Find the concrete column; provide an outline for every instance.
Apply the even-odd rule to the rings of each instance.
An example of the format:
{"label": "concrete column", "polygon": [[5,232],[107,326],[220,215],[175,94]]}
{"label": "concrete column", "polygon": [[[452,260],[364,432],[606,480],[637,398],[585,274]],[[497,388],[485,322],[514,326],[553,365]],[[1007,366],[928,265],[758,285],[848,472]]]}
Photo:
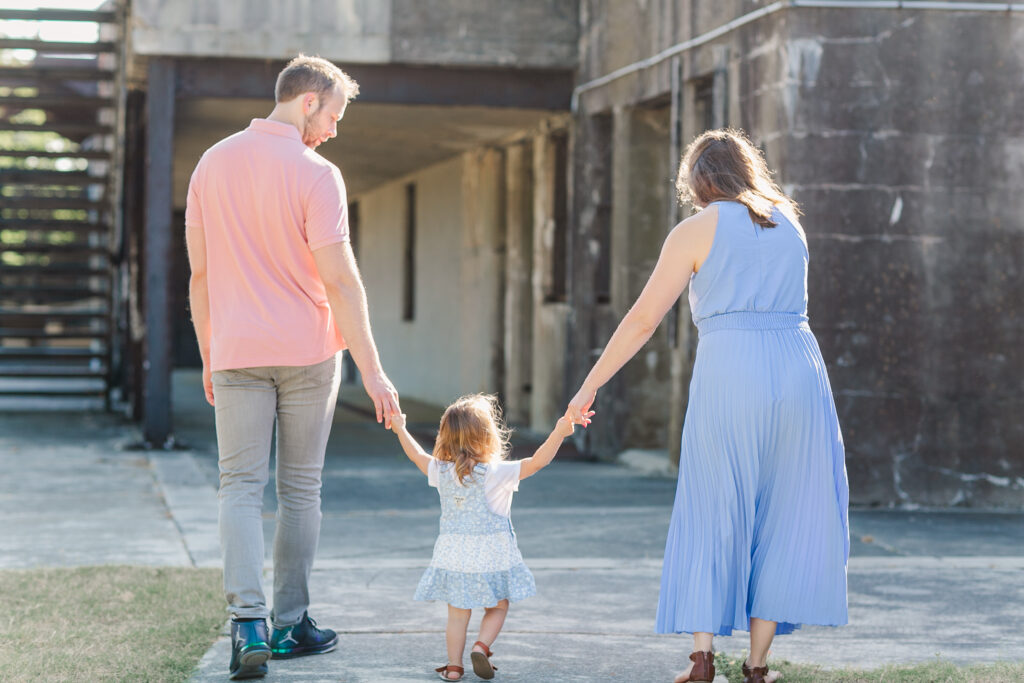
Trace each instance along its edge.
{"label": "concrete column", "polygon": [[506,149],[505,186],[506,261],[504,315],[504,394],[506,419],[510,422],[525,424],[529,422],[532,374],[533,304],[532,280],[533,266],[533,194],[532,144],[523,141]]}
{"label": "concrete column", "polygon": [[172,332],[170,304],[171,300],[171,260],[173,139],[175,94],[175,64],[171,59],[155,58],[149,62],[148,73],[146,148],[145,234],[144,241],[145,293],[144,317],[146,327],[143,358],[143,435],[146,443],[159,447],[167,444],[171,434],[171,356]]}
{"label": "concrete column", "polygon": [[505,261],[505,208],[504,185],[505,163],[503,151],[495,149],[483,149],[468,153],[464,158],[463,185],[463,231],[461,248],[463,257],[460,261],[461,327],[457,332],[461,347],[458,357],[462,377],[461,386],[474,388],[479,391],[498,392],[504,387]]}
{"label": "concrete column", "polygon": [[533,303],[533,332],[531,360],[530,428],[540,431],[550,430],[554,421],[564,410],[566,399],[566,370],[569,351],[566,335],[569,307],[565,302],[549,301],[546,292],[553,259],[552,247],[555,236],[555,148],[549,134],[545,133],[533,137],[533,263],[532,285]]}

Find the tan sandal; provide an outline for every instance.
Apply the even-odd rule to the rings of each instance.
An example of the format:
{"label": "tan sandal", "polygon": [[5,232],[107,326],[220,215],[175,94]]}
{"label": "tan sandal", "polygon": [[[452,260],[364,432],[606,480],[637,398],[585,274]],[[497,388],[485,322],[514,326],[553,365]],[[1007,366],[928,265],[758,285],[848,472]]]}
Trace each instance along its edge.
{"label": "tan sandal", "polygon": [[493,654],[487,645],[480,641],[476,641],[473,647],[480,646],[485,652],[471,651],[471,659],[474,673],[482,679],[489,680],[493,678],[498,667],[492,665],[489,660]]}
{"label": "tan sandal", "polygon": [[[749,667],[745,661],[742,666],[742,671],[744,678],[744,683],[768,683],[769,666],[761,667]],[[781,673],[772,681],[778,681],[782,679]]]}
{"label": "tan sandal", "polygon": [[692,653],[689,657],[694,663],[693,667],[688,675],[681,675],[675,679],[674,683],[685,683],[710,682],[714,680],[716,672],[714,665],[714,653],[710,651],[698,651]]}
{"label": "tan sandal", "polygon": [[[457,681],[462,679],[465,671],[463,667],[449,664],[435,669],[435,671],[439,673],[439,677],[443,680],[450,681]],[[458,674],[458,678],[452,679],[448,676],[449,672]]]}

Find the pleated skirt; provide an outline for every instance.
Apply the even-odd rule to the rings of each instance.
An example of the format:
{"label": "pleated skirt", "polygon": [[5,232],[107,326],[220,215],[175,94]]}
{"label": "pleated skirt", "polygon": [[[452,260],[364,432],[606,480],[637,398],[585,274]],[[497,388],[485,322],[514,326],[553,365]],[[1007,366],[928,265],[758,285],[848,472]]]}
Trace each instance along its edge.
{"label": "pleated skirt", "polygon": [[659,633],[705,632],[728,636],[734,629],[748,630],[751,617],[778,622],[777,634],[790,633],[802,624],[837,625],[847,624],[848,490],[843,443],[825,367],[817,342],[804,317],[726,314],[702,327],[682,436],[678,483],[666,546],[655,631]]}

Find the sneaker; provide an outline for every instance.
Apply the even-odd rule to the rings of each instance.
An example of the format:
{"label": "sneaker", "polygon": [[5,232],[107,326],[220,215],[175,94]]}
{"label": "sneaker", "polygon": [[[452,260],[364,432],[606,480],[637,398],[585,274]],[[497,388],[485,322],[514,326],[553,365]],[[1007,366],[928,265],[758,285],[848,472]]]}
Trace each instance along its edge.
{"label": "sneaker", "polygon": [[307,612],[297,624],[281,628],[274,627],[270,643],[274,659],[285,659],[329,652],[335,649],[338,644],[338,636],[333,630],[317,628],[315,621],[309,617]]}
{"label": "sneaker", "polygon": [[231,626],[232,653],[229,667],[230,679],[235,680],[258,678],[264,677],[268,672],[267,660],[271,658],[271,649],[269,643],[268,628],[265,620],[239,622],[232,619]]}

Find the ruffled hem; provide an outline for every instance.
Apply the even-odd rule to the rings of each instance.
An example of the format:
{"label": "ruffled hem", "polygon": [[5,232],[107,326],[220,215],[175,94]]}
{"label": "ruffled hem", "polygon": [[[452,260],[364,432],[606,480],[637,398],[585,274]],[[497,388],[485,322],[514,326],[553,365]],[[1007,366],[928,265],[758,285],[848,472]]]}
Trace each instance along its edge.
{"label": "ruffled hem", "polygon": [[507,599],[514,602],[536,595],[535,579],[525,564],[519,564],[506,571],[479,573],[464,573],[429,566],[422,576],[413,600],[424,601],[439,600],[461,609],[470,609],[478,607],[494,607],[500,600]]}
{"label": "ruffled hem", "polygon": [[[694,627],[687,625],[680,627],[671,626],[658,622],[655,627],[655,633],[662,634],[691,634],[699,632],[704,633],[711,633],[717,636],[731,636],[734,630],[749,632],[749,620],[743,625],[730,624],[721,625],[716,628]],[[791,634],[805,625],[833,627],[845,626],[848,622],[844,619],[838,623],[826,621],[806,621],[798,623],[784,621],[763,616],[763,619],[777,622],[776,636]]]}

